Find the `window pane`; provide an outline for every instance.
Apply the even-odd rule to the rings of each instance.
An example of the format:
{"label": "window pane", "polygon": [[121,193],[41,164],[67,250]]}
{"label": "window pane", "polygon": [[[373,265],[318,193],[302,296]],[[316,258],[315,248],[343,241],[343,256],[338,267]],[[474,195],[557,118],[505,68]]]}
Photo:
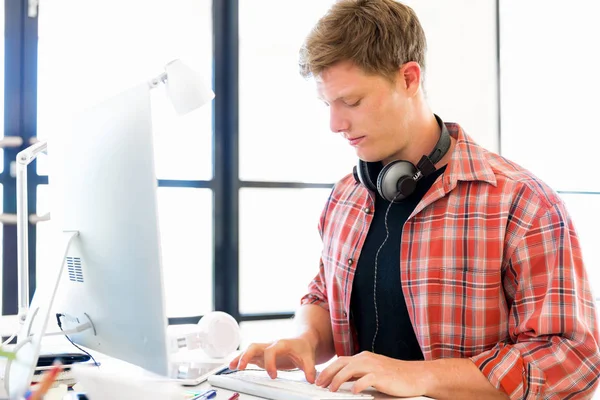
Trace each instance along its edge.
{"label": "window pane", "polygon": [[330,189],[245,189],[240,190],[240,312],[245,313],[253,313],[295,311],[300,303],[300,298],[306,293],[308,284],[318,272],[319,259],[321,252],[321,243],[317,227],[321,212],[330,193]]}
{"label": "window pane", "polygon": [[[351,172],[356,160],[354,150],[338,135],[333,134],[329,129],[328,108],[317,99],[314,83],[303,79],[298,72],[298,52],[304,38],[316,21],[332,4],[332,0],[311,0],[300,2],[293,2],[277,0],[241,0],[239,4],[240,36],[239,63],[240,76],[239,80],[240,112],[239,120],[240,138],[240,176],[241,180],[320,182],[334,182]],[[278,18],[264,18],[272,14]]]}
{"label": "window pane", "polygon": [[[240,322],[241,334],[241,340],[240,349],[246,349],[251,343],[269,343],[284,338],[296,337],[296,331],[293,319],[287,319],[283,320],[273,320],[251,321]],[[335,355],[332,359],[317,366],[317,370],[321,371],[338,358]]]}
{"label": "window pane", "polygon": [[[212,310],[212,194],[210,190],[204,189],[174,188],[158,188],[159,219],[161,234],[162,259],[167,316],[172,317],[202,315]],[[57,266],[48,262],[54,259],[52,251],[53,238],[59,230],[54,229],[50,222],[41,222],[36,225],[37,229],[37,283],[51,282],[56,278]],[[38,185],[37,198],[38,215],[42,215],[49,210],[50,194],[47,185]]]}
{"label": "window pane", "polygon": [[[559,1],[530,0],[525,2],[501,1],[501,37],[502,151],[504,155],[534,172],[557,190],[572,191],[600,191],[600,184],[596,174],[597,167],[594,149],[600,148],[600,139],[595,115],[600,106],[600,98],[597,94],[600,89],[600,52],[597,42],[600,32],[597,16],[600,12],[600,2],[585,0],[570,1],[567,8]],[[561,66],[568,66],[571,73],[564,75],[561,71]]]}
{"label": "window pane", "polygon": [[244,349],[253,343],[268,343],[283,338],[295,337],[295,332],[294,323],[292,319],[287,319],[283,320],[246,321],[240,323],[241,337],[240,349]]}
{"label": "window pane", "polygon": [[48,171],[49,165],[48,155],[44,153],[40,153],[36,159],[35,161],[36,169],[38,175],[43,176],[48,175]]}
{"label": "window pane", "polygon": [[212,227],[213,220],[212,191],[207,189],[175,188],[166,188],[160,187],[158,191],[158,205],[161,235],[162,254],[167,316],[171,317],[192,316],[201,315],[213,310],[212,294],[213,264],[213,250]]}
{"label": "window pane", "polygon": [[[176,0],[156,2],[143,0],[105,0],[87,1],[82,9],[79,0],[40,2],[39,25],[38,70],[38,137],[46,140],[67,128],[66,122],[72,113],[97,103],[132,86],[141,84],[163,72],[165,64],[176,58],[180,58],[203,75],[208,85],[212,80],[212,4],[210,0]],[[212,105],[207,105],[181,118],[176,118],[162,86],[153,91],[153,120],[156,137],[156,167],[158,177],[168,179],[211,179],[212,173]],[[73,10],[78,10],[80,18],[72,18]]]}
{"label": "window pane", "polygon": [[594,291],[595,297],[600,300],[600,271],[597,266],[600,265],[600,249],[598,245],[598,236],[597,231],[600,224],[600,215],[597,210],[600,208],[600,195],[570,194],[560,194],[565,201],[579,237],[586,269]]}
{"label": "window pane", "polygon": [[496,1],[451,0],[403,0],[402,2],[413,8],[423,27],[427,41],[427,49],[425,80],[426,96],[432,110],[447,122],[457,122],[481,145],[493,151],[498,150],[498,94],[496,13]]}

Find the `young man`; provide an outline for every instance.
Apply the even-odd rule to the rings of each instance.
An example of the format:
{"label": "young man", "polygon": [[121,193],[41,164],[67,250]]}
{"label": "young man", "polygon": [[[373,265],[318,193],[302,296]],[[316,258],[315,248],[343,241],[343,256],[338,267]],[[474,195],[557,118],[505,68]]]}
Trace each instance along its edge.
{"label": "young man", "polygon": [[[539,179],[517,165],[478,146],[457,123],[444,123],[428,106],[422,89],[426,43],[420,23],[411,9],[392,0],[339,0],[316,25],[301,50],[301,72],[316,79],[319,97],[330,107],[330,129],[343,135],[355,149],[360,162],[357,169],[336,184],[323,211],[319,227],[323,242],[320,268],[295,318],[299,328],[298,337],[250,345],[229,367],[243,369],[250,363],[260,365],[274,378],[277,369],[302,368],[308,381],[337,390],[343,382],[354,380],[353,389],[357,393],[370,386],[394,396],[428,396],[438,399],[478,398],[545,399],[591,398],[600,372],[599,338],[594,303],[573,224],[559,196]],[[316,377],[315,365],[329,360],[335,355],[339,356]]]}

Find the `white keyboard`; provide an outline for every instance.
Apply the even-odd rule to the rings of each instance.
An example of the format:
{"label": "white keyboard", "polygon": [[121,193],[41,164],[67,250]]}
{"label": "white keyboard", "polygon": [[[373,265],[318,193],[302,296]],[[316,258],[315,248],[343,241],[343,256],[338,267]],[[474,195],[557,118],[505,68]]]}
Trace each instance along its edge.
{"label": "white keyboard", "polygon": [[271,379],[266,372],[260,371],[238,371],[230,374],[208,376],[208,382],[213,386],[269,399],[276,400],[335,400],[374,399],[373,395],[363,394],[352,394],[350,391],[341,389],[336,392],[331,392],[327,388],[323,388],[299,379],[297,374],[292,377],[280,371],[276,379]]}

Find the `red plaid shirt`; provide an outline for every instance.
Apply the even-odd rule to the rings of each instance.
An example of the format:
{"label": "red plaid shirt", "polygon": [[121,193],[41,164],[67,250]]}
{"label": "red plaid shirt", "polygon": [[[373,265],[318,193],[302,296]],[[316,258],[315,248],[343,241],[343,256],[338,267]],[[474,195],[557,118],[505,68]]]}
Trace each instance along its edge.
{"label": "red plaid shirt", "polygon": [[[557,194],[527,171],[478,145],[456,124],[445,124],[457,142],[447,168],[422,199],[404,225],[401,238],[400,279],[409,314],[425,360],[445,358],[470,358],[495,387],[503,390],[513,399],[548,399],[589,398],[596,386],[600,370],[599,337],[594,301],[583,263],[578,238],[564,204]],[[338,356],[356,354],[355,333],[349,316],[351,293],[356,265],[372,219],[375,199],[364,186],[356,183],[351,174],[336,184],[323,212],[319,228],[323,242],[319,273],[309,285],[309,293],[302,298],[302,304],[317,304],[330,311],[335,349]]]}

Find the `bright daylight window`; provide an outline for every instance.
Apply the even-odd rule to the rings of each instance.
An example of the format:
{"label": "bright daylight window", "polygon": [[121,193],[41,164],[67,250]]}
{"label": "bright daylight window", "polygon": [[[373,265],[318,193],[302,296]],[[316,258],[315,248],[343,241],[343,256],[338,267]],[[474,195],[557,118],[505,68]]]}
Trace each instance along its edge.
{"label": "bright daylight window", "polygon": [[567,4],[556,1],[531,0],[526,2],[501,1],[501,76],[502,154],[527,168],[544,180],[563,197],[579,234],[585,263],[597,298],[600,298],[600,248],[597,244],[598,230],[600,223],[600,188],[596,151],[600,146],[600,138],[598,134],[597,111],[600,107],[598,92],[600,88],[600,52],[596,43],[600,33],[597,16],[600,12],[600,3],[586,0],[574,0]]}
{"label": "bright daylight window", "polygon": [[[295,3],[276,0],[240,0],[239,5],[239,111],[239,172],[242,185],[239,195],[239,239],[240,313],[247,314],[293,312],[318,268],[320,244],[317,228],[319,215],[331,188],[322,184],[332,183],[351,171],[355,160],[353,152],[340,137],[329,130],[328,109],[317,99],[314,84],[303,79],[298,72],[298,52],[304,38],[318,18],[327,10],[333,1],[313,0]],[[289,325],[289,321],[248,321],[240,323],[245,341],[262,340],[276,328]],[[299,183],[297,188],[283,187],[278,183]],[[244,182],[256,182],[255,187],[244,187]],[[265,18],[264,15],[277,15],[277,18]],[[301,186],[306,183],[319,186]]]}
{"label": "bright daylight window", "polygon": [[[61,132],[62,122],[68,114],[158,75],[169,61],[180,58],[202,74],[207,83],[212,82],[212,2],[208,0],[170,0],[166,2],[139,0],[106,0],[88,1],[83,8],[78,0],[40,2],[39,22],[38,91],[38,137],[50,139]],[[212,108],[209,104],[183,117],[177,118],[164,92],[152,91],[153,120],[155,139],[157,179],[176,181],[168,187],[159,187],[158,194],[167,312],[168,317],[201,315],[213,309],[212,277],[213,265],[212,220],[213,210],[211,189],[177,187],[177,181],[212,180]],[[38,253],[37,282],[43,282],[52,273],[51,267],[43,265],[51,237],[50,225],[38,224]],[[52,191],[44,187],[38,187],[38,215],[52,209]],[[48,167],[42,160],[38,165],[38,173],[45,174]]]}
{"label": "bright daylight window", "polygon": [[[240,0],[239,18],[240,22],[240,78],[239,159],[241,186],[239,197],[240,205],[240,287],[239,300],[241,314],[281,313],[294,311],[310,280],[317,273],[321,244],[317,229],[318,219],[330,189],[316,184],[332,184],[351,171],[356,162],[354,150],[340,136],[330,132],[328,109],[317,99],[313,80],[305,81],[298,73],[298,52],[303,40],[319,17],[329,8],[333,1],[312,0],[296,3],[277,0]],[[470,2],[464,5],[440,0],[424,2],[406,1],[419,15],[427,35],[430,49],[427,77],[429,99],[434,110],[449,121],[456,121],[467,127],[481,144],[495,149],[497,142],[497,105],[495,43],[495,4],[488,2]],[[248,321],[241,324],[245,341],[270,340],[277,333],[289,328],[290,321]],[[267,14],[277,15],[277,18],[264,19]]]}

